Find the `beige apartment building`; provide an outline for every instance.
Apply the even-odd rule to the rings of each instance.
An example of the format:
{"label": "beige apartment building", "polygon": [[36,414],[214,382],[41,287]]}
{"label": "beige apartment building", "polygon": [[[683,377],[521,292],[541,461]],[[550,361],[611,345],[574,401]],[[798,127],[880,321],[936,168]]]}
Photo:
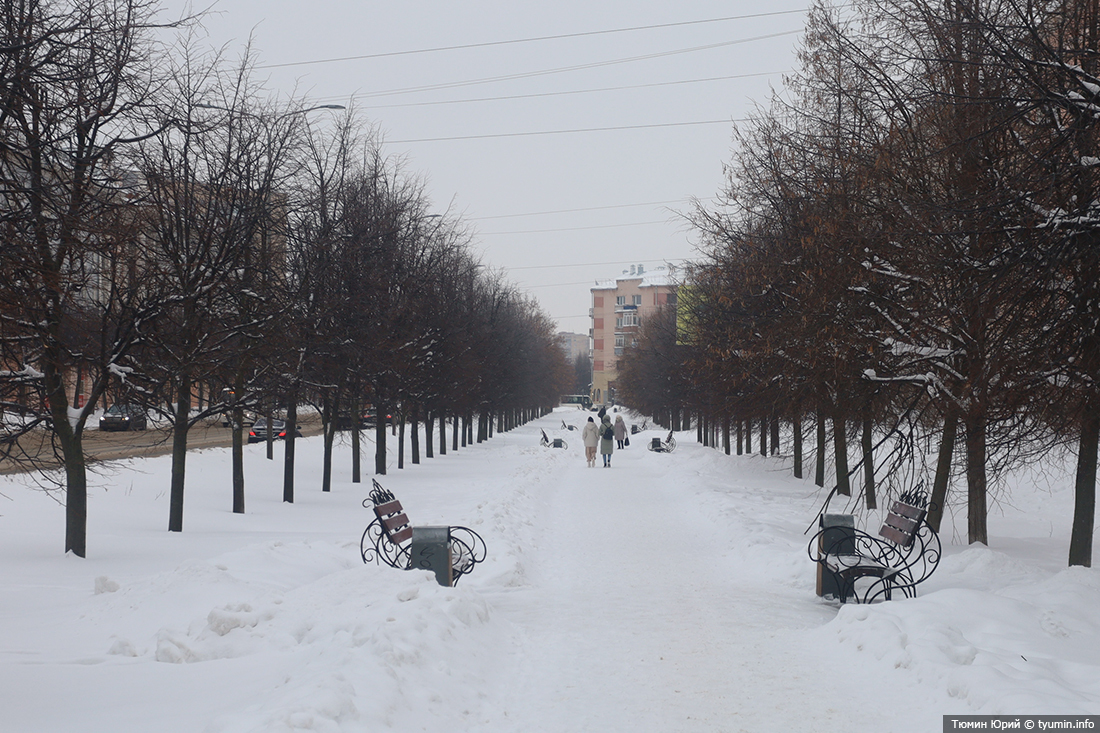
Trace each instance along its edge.
{"label": "beige apartment building", "polygon": [[676,285],[673,271],[662,267],[648,273],[641,265],[632,265],[623,275],[612,280],[600,281],[592,289],[591,326],[593,373],[591,397],[595,405],[615,401],[618,360],[626,349],[636,346],[638,330],[642,322],[660,307],[669,304],[674,305],[676,301]]}

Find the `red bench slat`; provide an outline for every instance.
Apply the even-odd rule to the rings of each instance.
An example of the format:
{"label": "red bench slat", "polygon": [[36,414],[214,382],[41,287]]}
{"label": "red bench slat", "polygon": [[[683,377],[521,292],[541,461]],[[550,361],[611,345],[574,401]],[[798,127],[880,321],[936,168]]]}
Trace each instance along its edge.
{"label": "red bench slat", "polygon": [[898,501],[894,501],[892,505],[890,511],[895,514],[915,520],[919,523],[925,513],[925,510]]}
{"label": "red bench slat", "polygon": [[395,530],[410,524],[408,517],[402,513],[390,517],[382,518],[381,521],[388,533],[392,533]]}
{"label": "red bench slat", "polygon": [[886,517],[885,524],[890,526],[910,535],[914,534],[919,526],[919,522],[896,514],[891,513]]}
{"label": "red bench slat", "polygon": [[374,507],[375,514],[380,518],[386,515],[395,514],[402,511],[402,506],[399,500],[394,500]]}
{"label": "red bench slat", "polygon": [[389,535],[391,542],[396,545],[399,545],[408,540],[411,540],[413,532],[412,527],[407,526],[396,533]]}

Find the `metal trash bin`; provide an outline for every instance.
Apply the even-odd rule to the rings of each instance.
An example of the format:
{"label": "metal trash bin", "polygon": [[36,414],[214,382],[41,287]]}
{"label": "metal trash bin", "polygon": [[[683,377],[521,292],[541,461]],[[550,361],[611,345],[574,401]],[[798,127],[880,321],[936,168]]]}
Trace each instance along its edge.
{"label": "metal trash bin", "polygon": [[[818,521],[823,531],[819,533],[818,558],[823,557],[826,553],[834,555],[851,555],[855,553],[854,516],[847,514],[822,514]],[[826,571],[824,565],[818,561],[816,591],[818,596],[835,598],[839,596],[839,589],[834,577]]]}
{"label": "metal trash bin", "polygon": [[662,442],[659,436],[651,439],[651,450],[655,450],[658,451],[662,450]]}
{"label": "metal trash bin", "polygon": [[640,431],[639,430],[637,425],[632,424],[631,427],[631,434],[636,434]]}
{"label": "metal trash bin", "polygon": [[438,584],[448,587],[453,586],[452,567],[452,560],[450,552],[450,527],[444,526],[413,527],[410,551],[410,569],[424,569],[434,571]]}
{"label": "metal trash bin", "polygon": [[564,447],[562,438],[554,438],[553,441],[553,447],[556,448],[562,448]]}

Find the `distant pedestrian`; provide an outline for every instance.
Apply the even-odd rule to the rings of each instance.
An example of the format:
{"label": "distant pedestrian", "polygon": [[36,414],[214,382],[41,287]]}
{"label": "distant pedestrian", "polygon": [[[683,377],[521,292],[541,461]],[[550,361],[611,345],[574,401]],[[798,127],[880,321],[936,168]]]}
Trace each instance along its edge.
{"label": "distant pedestrian", "polygon": [[627,433],[626,425],[621,414],[616,416],[613,428],[614,436],[619,450],[623,449]]}
{"label": "distant pedestrian", "polygon": [[594,467],[597,448],[600,440],[600,436],[599,431],[593,418],[590,416],[582,431],[582,439],[585,449],[587,464],[588,467]]}
{"label": "distant pedestrian", "polygon": [[603,457],[604,467],[611,467],[611,459],[614,449],[614,430],[609,416],[605,414],[602,419],[600,430],[601,441],[600,442],[600,451]]}

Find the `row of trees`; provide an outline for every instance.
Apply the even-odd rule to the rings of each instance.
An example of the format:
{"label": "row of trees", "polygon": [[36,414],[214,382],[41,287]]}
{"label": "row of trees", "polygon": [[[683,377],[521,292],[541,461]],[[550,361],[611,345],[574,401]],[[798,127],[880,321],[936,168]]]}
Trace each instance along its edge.
{"label": "row of trees", "polygon": [[[1069,563],[1090,566],[1100,417],[1100,125],[1100,11],[1095,3],[1072,0],[860,0],[835,9],[820,4],[810,12],[797,72],[788,77],[785,91],[740,130],[719,209],[698,208],[693,218],[703,238],[705,258],[680,294],[680,322],[652,323],[649,346],[632,355],[639,384],[664,379],[675,406],[686,406],[718,420],[792,420],[800,437],[803,414],[817,417],[818,481],[822,482],[827,420],[832,422],[838,493],[850,493],[849,475],[862,471],[866,506],[876,505],[876,480],[910,485],[922,479],[932,487],[932,522],[939,525],[953,474],[964,480],[969,542],[988,543],[987,512],[991,489],[1009,466],[1069,444],[1077,453],[1076,503]],[[849,466],[847,442],[858,435],[862,448],[860,464]],[[918,448],[934,438],[938,448],[926,467]]]}
{"label": "row of trees", "polygon": [[[352,110],[270,99],[252,77],[250,51],[237,63],[201,47],[195,18],[157,24],[156,5],[148,0],[15,0],[0,3],[0,325],[0,416],[5,417],[5,460],[19,460],[20,435],[39,429],[49,430],[65,469],[66,551],[86,554],[87,468],[81,437],[99,401],[136,402],[160,412],[172,425],[173,454],[169,530],[182,531],[188,431],[199,421],[227,415],[234,428],[233,512],[244,512],[243,429],[246,411],[287,411],[284,500],[294,499],[294,439],[299,403],[315,402],[324,416],[326,455],[323,489],[330,487],[333,437],[341,419],[355,424],[368,403],[378,412],[376,472],[386,472],[385,414],[416,422],[465,425],[478,415],[480,440],[486,438],[494,415],[502,429],[555,402],[571,371],[554,341],[552,324],[536,305],[478,262],[460,220],[433,212],[420,181],[382,151],[376,131],[363,127]],[[413,432],[413,462],[419,461],[418,431]],[[359,476],[356,430],[354,478]],[[309,124],[319,114],[327,124]]]}

